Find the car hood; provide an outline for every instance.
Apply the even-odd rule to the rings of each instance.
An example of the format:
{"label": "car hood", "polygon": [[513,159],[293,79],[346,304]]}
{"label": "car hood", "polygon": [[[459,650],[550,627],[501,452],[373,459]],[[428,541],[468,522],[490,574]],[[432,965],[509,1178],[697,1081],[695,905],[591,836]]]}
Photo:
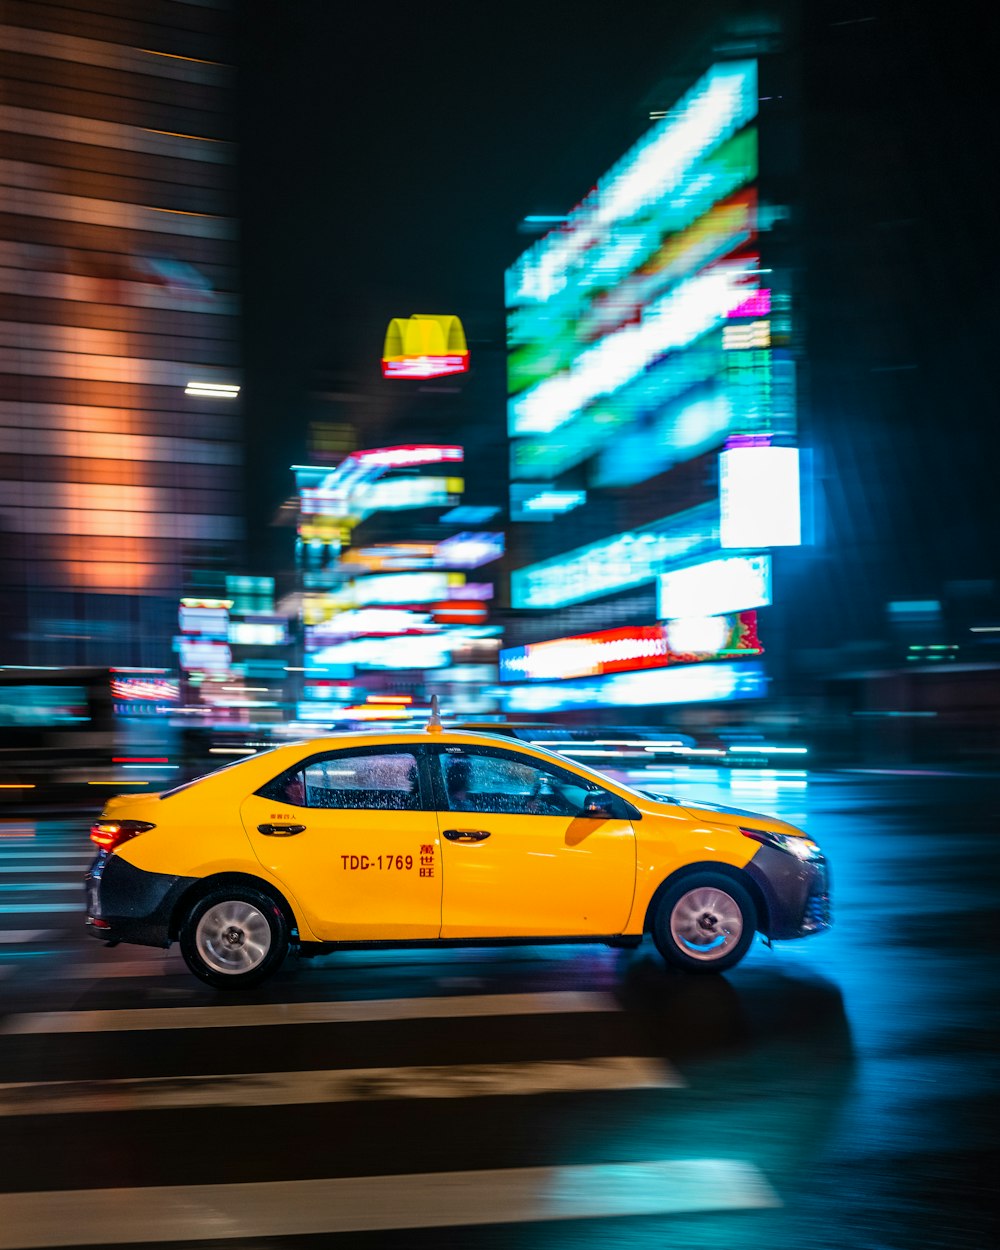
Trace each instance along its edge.
{"label": "car hood", "polygon": [[679,798],[678,803],[693,819],[705,822],[717,827],[736,828],[745,827],[788,834],[795,836],[806,836],[802,830],[778,818],[766,814],[704,801],[691,803]]}

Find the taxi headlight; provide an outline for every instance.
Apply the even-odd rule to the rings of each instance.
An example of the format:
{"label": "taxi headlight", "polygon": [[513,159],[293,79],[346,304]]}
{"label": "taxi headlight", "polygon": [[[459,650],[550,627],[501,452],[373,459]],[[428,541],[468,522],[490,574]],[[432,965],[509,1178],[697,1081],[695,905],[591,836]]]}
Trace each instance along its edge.
{"label": "taxi headlight", "polygon": [[815,842],[803,835],[792,835],[757,829],[741,827],[740,832],[747,837],[790,854],[803,861],[815,861],[823,858],[821,850]]}

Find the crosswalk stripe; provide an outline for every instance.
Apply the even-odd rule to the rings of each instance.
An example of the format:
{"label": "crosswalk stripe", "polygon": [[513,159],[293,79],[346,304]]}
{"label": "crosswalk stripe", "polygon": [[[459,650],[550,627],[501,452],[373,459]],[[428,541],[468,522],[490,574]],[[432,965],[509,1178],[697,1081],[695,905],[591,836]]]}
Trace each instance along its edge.
{"label": "crosswalk stripe", "polygon": [[111,978],[133,978],[163,975],[190,975],[181,957],[165,951],[160,958],[132,959],[110,959],[105,961],[78,963],[66,960],[46,971],[46,980],[103,980]]}
{"label": "crosswalk stripe", "polygon": [[60,934],[60,930],[46,929],[13,929],[9,930],[0,930],[0,944],[16,944],[25,945],[42,940],[46,940]]}
{"label": "crosswalk stripe", "polygon": [[684,1082],[665,1061],[640,1057],[614,1056],[565,1061],[535,1061],[380,1068],[318,1070],[194,1076],[0,1084],[0,1116],[151,1110],[169,1108],[259,1106],[415,1099],[529,1095],[587,1091],[678,1088]]}
{"label": "crosswalk stripe", "polygon": [[52,892],[81,891],[83,887],[81,881],[77,880],[73,882],[47,883],[24,882],[8,883],[0,883],[0,891],[9,892],[19,891],[20,892],[33,891]]}
{"label": "crosswalk stripe", "polygon": [[502,1169],[220,1185],[169,1186],[0,1194],[0,1250],[63,1245],[103,1245],[195,1240],[254,1239],[281,1236],[645,1215],[657,1215],[777,1207],[781,1201],[756,1166],[744,1161],[705,1158],[627,1163]]}
{"label": "crosswalk stripe", "polygon": [[[44,903],[40,902],[8,903],[0,904],[0,915],[23,915],[69,913],[73,912],[83,915],[84,907],[82,900],[77,903]],[[82,886],[78,885],[74,888],[82,891]]]}
{"label": "crosswalk stripe", "polygon": [[621,1010],[612,995],[591,992],[555,991],[535,993],[455,996],[325,1002],[239,1005],[228,1007],[177,1007],[11,1014],[0,1021],[0,1034],[32,1034],[136,1031],[197,1028],[386,1021],[407,1019],[608,1012]]}
{"label": "crosswalk stripe", "polygon": [[4,865],[14,861],[31,863],[58,860],[69,863],[71,860],[74,871],[95,859],[95,853],[83,851],[40,851],[32,849],[14,850],[0,845],[0,869]]}
{"label": "crosswalk stripe", "polygon": [[79,874],[83,865],[70,863],[44,864],[27,864],[9,865],[0,858],[0,876],[19,874],[47,874],[70,873]]}

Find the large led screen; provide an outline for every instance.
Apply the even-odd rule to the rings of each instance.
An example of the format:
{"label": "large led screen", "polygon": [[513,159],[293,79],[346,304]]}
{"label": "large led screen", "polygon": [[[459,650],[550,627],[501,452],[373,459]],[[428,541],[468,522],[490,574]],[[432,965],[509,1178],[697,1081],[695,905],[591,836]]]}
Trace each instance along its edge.
{"label": "large led screen", "polygon": [[647,479],[679,462],[719,447],[732,432],[793,433],[793,388],[787,346],[787,296],[760,257],[762,217],[757,198],[757,61],[748,59],[714,65],[632,147],[568,216],[518,259],[507,273],[509,423],[512,483],[555,483],[562,473],[586,462],[589,486],[622,487]]}

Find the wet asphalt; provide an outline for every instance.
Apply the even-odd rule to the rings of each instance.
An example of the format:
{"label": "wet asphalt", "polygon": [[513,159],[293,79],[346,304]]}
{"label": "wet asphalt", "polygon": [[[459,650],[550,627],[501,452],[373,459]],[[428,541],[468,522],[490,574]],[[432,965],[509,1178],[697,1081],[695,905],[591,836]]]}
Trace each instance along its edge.
{"label": "wet asphalt", "polygon": [[[358,1188],[362,1178],[383,1178],[377,1193],[401,1195],[396,1228],[363,1225],[351,1232],[274,1232],[259,1237],[206,1222],[203,1237],[170,1240],[170,1227],[151,1228],[125,1245],[356,1247],[695,1247],[977,1250],[994,1242],[997,1126],[1000,779],[954,775],[681,770],[660,783],[671,793],[775,813],[808,829],[833,865],[835,925],[828,933],[768,949],[759,940],[743,964],[723,978],[669,973],[648,943],[636,952],[595,946],[349,952],[307,961],[291,957],[274,980],[252,994],[220,995],[191,978],[175,954],[103,945],[85,935],[76,886],[88,854],[85,817],[17,817],[0,821],[0,1245],[30,1244],[8,1213],[54,1193],[339,1179]],[[497,1216],[486,1192],[470,1222],[417,1228],[404,1223],[437,1189],[419,1177],[452,1175],[474,1214],[475,1188],[527,1168],[551,1187],[564,1169],[588,1168],[602,1195],[587,1217],[568,1204],[538,1220],[529,1206]],[[717,1194],[653,1214],[617,1213],[614,1195],[632,1192],[629,1166],[650,1161],[717,1166]],[[193,1007],[229,1011],[256,1005],[267,1022],[188,1027],[181,1012],[141,1031],[108,1028],[109,1013]],[[376,1004],[353,1019],[276,1019],[281,1004]],[[662,1075],[659,1084],[618,1087],[602,1077],[610,1062]],[[261,1074],[280,1074],[301,1090],[289,1101],[260,1098]],[[58,1244],[98,1244],[82,1197],[80,1217]],[[87,1027],[69,1033],[52,1013],[70,1013]],[[320,1094],[320,1075],[347,1094]]]}

